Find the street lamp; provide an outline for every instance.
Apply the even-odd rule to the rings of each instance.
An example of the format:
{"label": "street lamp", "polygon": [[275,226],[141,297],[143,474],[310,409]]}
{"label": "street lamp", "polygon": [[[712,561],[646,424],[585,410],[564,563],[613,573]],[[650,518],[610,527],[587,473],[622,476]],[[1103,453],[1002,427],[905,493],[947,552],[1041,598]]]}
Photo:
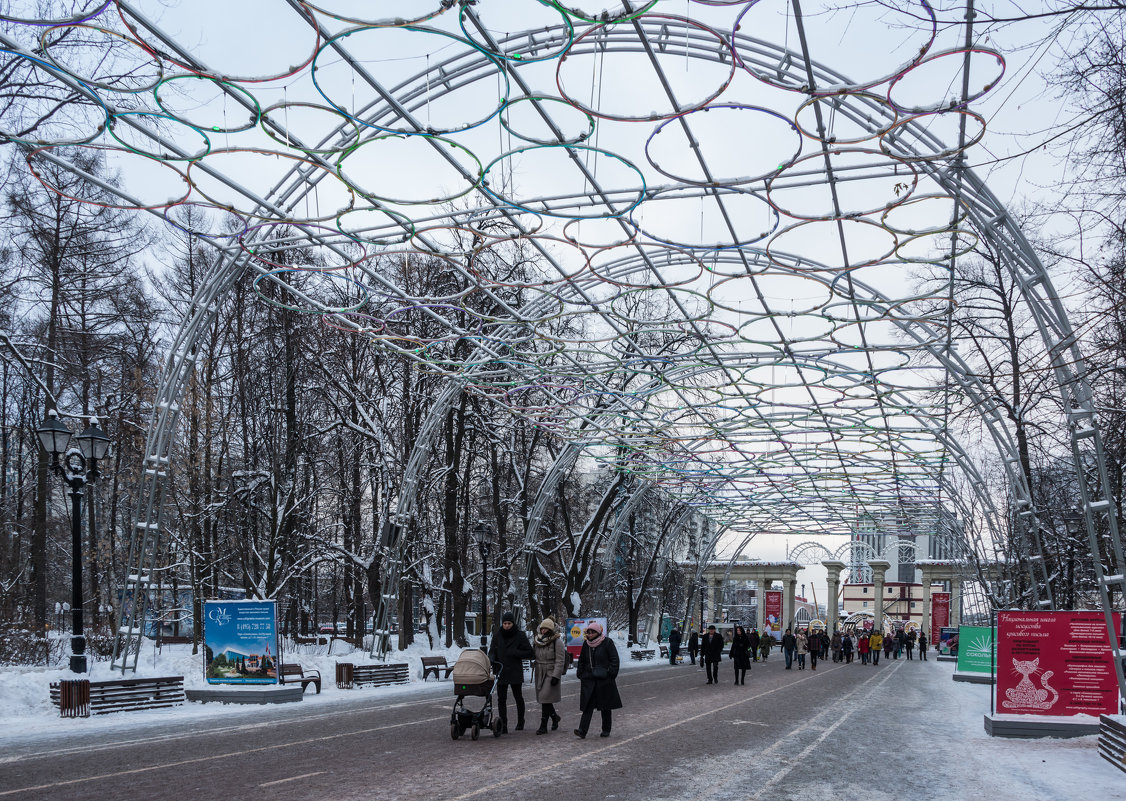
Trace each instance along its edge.
{"label": "street lamp", "polygon": [[493,531],[491,525],[480,520],[474,527],[471,532],[478,546],[481,559],[482,571],[480,617],[480,649],[487,652],[486,622],[487,618],[487,582],[489,550],[493,541]]}
{"label": "street lamp", "polygon": [[[36,433],[43,448],[51,457],[51,469],[62,478],[70,488],[71,508],[72,582],[72,628],[70,670],[75,673],[87,673],[83,613],[83,568],[81,526],[82,520],[82,501],[86,485],[95,482],[99,476],[98,460],[106,458],[111,440],[100,430],[96,417],[91,417],[88,426],[79,434],[73,437],[68,427],[58,419],[56,411],[52,408]],[[77,440],[78,451],[71,450],[71,440]]]}

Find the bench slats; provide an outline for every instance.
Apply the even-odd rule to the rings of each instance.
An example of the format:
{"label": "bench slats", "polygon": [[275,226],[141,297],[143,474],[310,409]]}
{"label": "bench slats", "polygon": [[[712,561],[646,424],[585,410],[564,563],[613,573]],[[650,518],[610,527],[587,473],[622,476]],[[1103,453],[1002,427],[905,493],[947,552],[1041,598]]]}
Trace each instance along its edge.
{"label": "bench slats", "polygon": [[[175,706],[185,703],[182,676],[177,676],[94,682],[89,682],[89,712],[96,714]],[[51,704],[59,707],[65,716],[68,711],[61,708],[62,689],[59,682],[49,684]]]}

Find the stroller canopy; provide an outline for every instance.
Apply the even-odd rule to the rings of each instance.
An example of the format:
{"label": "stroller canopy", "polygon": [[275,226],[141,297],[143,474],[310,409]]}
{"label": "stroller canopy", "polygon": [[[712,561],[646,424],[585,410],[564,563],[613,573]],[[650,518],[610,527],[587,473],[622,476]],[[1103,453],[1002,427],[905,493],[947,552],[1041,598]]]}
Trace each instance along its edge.
{"label": "stroller canopy", "polygon": [[490,660],[486,654],[478,649],[466,649],[460,654],[455,663],[452,673],[452,679],[455,684],[473,685],[491,681],[492,677]]}

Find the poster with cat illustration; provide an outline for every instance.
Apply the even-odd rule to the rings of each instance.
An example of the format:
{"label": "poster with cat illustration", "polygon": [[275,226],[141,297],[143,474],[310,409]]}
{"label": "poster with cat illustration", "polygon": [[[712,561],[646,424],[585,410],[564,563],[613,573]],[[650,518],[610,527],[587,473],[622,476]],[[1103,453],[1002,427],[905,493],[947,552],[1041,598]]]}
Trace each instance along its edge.
{"label": "poster with cat illustration", "polygon": [[[997,637],[996,712],[1003,714],[1049,715],[1059,716],[1117,714],[1118,689],[1112,658],[1105,618],[1101,612],[1064,611],[1048,612],[998,611]],[[1115,631],[1121,631],[1121,616],[1115,612]]]}

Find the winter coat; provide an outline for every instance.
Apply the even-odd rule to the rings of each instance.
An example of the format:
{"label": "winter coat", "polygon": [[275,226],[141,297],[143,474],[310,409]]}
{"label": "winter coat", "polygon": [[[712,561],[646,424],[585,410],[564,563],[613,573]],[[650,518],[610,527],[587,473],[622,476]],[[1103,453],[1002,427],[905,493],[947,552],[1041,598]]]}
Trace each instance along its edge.
{"label": "winter coat", "polygon": [[699,650],[699,636],[697,631],[692,630],[689,635],[687,648],[688,647],[689,652],[694,653]]}
{"label": "winter coat", "polygon": [[810,651],[819,656],[823,647],[823,633],[816,631],[808,634],[808,647]]}
{"label": "winter coat", "polygon": [[799,633],[796,638],[796,652],[800,655],[806,654],[809,650],[807,637],[803,634]]}
{"label": "winter coat", "polygon": [[[576,674],[581,683],[580,702],[580,710],[585,709],[592,701],[596,709],[605,710],[619,709],[623,706],[615,681],[620,665],[616,647],[611,639],[607,638],[593,649],[584,641],[577,663]],[[608,677],[600,679],[594,677],[594,668],[605,668]]]}
{"label": "winter coat", "polygon": [[675,628],[670,633],[668,643],[670,648],[678,649],[680,647],[682,640],[681,632]]}
{"label": "winter coat", "polygon": [[835,632],[832,636],[831,643],[831,647],[833,651],[839,651],[841,647],[842,640],[840,632]]}
{"label": "winter coat", "polygon": [[735,634],[732,640],[729,654],[734,664],[734,669],[739,670],[745,670],[750,668],[751,656],[750,658],[751,640],[746,634]]}
{"label": "winter coat", "polygon": [[557,632],[549,642],[541,643],[537,638],[534,643],[535,662],[533,666],[536,701],[541,704],[552,704],[561,702],[561,686],[559,682],[552,685],[551,681],[552,677],[561,679],[564,672],[565,658],[565,649],[562,640]]}
{"label": "winter coat", "polygon": [[496,631],[491,639],[488,652],[489,657],[492,661],[502,663],[498,683],[513,685],[521,685],[523,681],[523,670],[522,659],[534,659],[534,652],[524,632],[513,627],[507,634],[502,628]]}
{"label": "winter coat", "polygon": [[770,652],[773,641],[772,637],[768,635],[765,635],[760,638],[759,648],[761,656],[765,659]]}
{"label": "winter coat", "polygon": [[760,634],[756,631],[752,631],[748,636],[749,640],[750,648],[753,652],[757,652],[760,644]]}
{"label": "winter coat", "polygon": [[881,633],[877,632],[873,632],[870,636],[869,641],[869,645],[872,652],[879,652],[883,647],[883,637]]}
{"label": "winter coat", "polygon": [[793,634],[788,632],[789,633],[784,634],[781,640],[781,645],[784,650],[793,651],[797,646],[797,641]]}
{"label": "winter coat", "polygon": [[724,641],[722,635],[715,633],[709,633],[704,635],[701,645],[701,651],[705,662],[720,662],[722,658],[724,650]]}
{"label": "winter coat", "polygon": [[853,652],[853,643],[851,637],[846,634],[842,639],[842,653],[849,654]]}
{"label": "winter coat", "polygon": [[858,652],[863,655],[869,653],[870,643],[870,638],[867,636],[862,634],[858,639]]}

